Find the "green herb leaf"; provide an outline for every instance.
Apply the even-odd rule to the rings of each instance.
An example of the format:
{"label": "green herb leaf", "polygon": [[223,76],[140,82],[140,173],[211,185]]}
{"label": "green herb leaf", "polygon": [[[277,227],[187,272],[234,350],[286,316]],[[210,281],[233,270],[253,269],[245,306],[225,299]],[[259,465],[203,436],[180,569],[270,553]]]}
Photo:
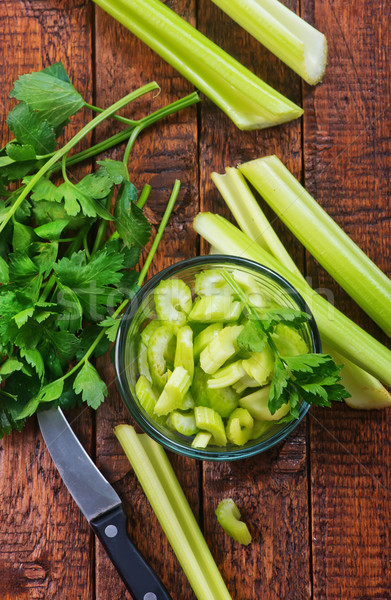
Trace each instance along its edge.
{"label": "green herb leaf", "polygon": [[81,329],[82,325],[82,318],[83,312],[81,304],[77,295],[71,288],[60,284],[56,299],[61,311],[56,320],[56,323],[60,330],[67,330],[73,333],[75,333]]}
{"label": "green herb leaf", "polygon": [[7,284],[9,281],[9,268],[7,263],[1,256],[0,258],[0,284],[3,285]]}
{"label": "green herb leaf", "polygon": [[127,169],[122,161],[117,161],[110,159],[107,159],[97,162],[101,167],[100,172],[109,177],[113,183],[117,185],[128,179],[128,173]]}
{"label": "green herb leaf", "polygon": [[40,352],[36,349],[31,349],[21,348],[20,353],[21,357],[25,359],[27,363],[31,365],[35,370],[39,378],[42,379],[44,375],[45,371],[44,361]]}
{"label": "green herb leaf", "polygon": [[[42,121],[45,120],[53,127],[58,126],[84,106],[84,100],[69,81],[64,80],[62,70],[59,68],[55,70],[36,72],[20,76],[18,80],[14,83],[14,87],[10,94],[10,96],[22,101],[38,114],[38,118]],[[59,74],[62,78],[58,77]]]}
{"label": "green herb leaf", "polygon": [[69,219],[58,219],[58,220],[46,223],[42,225],[35,228],[34,231],[35,234],[44,239],[53,240],[58,240],[60,237],[62,232],[69,223]]}
{"label": "green herb leaf", "polygon": [[30,144],[20,145],[14,142],[6,145],[5,149],[8,157],[9,157],[15,161],[19,161],[36,160],[36,153],[34,147]]}
{"label": "green herb leaf", "polygon": [[12,244],[14,251],[27,251],[28,246],[30,245],[35,236],[33,228],[23,224],[15,220],[13,231]]}
{"label": "green herb leaf", "polygon": [[104,382],[103,382],[95,368],[87,361],[83,366],[76,377],[73,385],[74,389],[77,394],[82,394],[83,401],[96,410],[107,395],[107,388]]}
{"label": "green herb leaf", "polygon": [[309,321],[310,315],[301,311],[285,307],[269,309],[261,312],[260,319],[262,323],[263,330],[266,332],[271,332],[275,326],[281,323],[296,328],[301,328],[305,322]]}
{"label": "green herb leaf", "polygon": [[116,220],[115,222],[117,230],[125,245],[130,247],[134,245],[141,248],[148,243],[151,233],[151,225],[141,209],[136,206],[137,194],[136,188],[129,182],[127,181],[122,184],[116,203],[114,215]]}
{"label": "green herb leaf", "polygon": [[1,364],[0,369],[0,377],[3,377],[9,375],[14,372],[17,371],[21,370],[23,367],[23,363],[19,361],[15,358],[11,357],[12,358],[9,358]]}
{"label": "green herb leaf", "polygon": [[253,319],[249,319],[242,330],[237,339],[238,346],[241,350],[253,352],[262,352],[267,342],[267,338],[265,333],[260,322]]}
{"label": "green herb leaf", "polygon": [[115,318],[109,317],[97,324],[101,327],[105,327],[107,328],[105,332],[106,335],[110,342],[114,342],[116,338],[121,320],[120,318]]}
{"label": "green herb leaf", "polygon": [[44,155],[53,152],[56,147],[56,141],[55,134],[51,125],[45,120],[43,120],[24,103],[20,103],[14,107],[8,116],[7,121],[8,126],[14,134],[17,141],[22,145],[28,145],[32,146],[38,155]]}

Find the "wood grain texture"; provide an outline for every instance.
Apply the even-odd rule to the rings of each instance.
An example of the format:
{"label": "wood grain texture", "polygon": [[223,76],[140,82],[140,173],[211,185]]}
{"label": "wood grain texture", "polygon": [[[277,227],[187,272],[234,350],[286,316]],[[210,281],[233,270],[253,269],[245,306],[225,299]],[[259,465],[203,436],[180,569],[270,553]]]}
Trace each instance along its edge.
{"label": "wood grain texture", "polygon": [[[89,527],[62,482],[39,433],[38,427],[32,420],[21,434],[13,435],[0,441],[0,474],[1,490],[0,521],[0,597],[5,600],[64,598],[74,599],[92,597],[94,576],[93,543]],[[20,74],[41,68],[62,59],[76,87],[87,101],[91,99],[91,82],[92,74],[90,32],[91,7],[87,0],[66,0],[59,5],[55,0],[29,1],[13,0],[0,2],[0,55],[1,107],[2,117],[0,125],[2,144],[8,142],[5,116],[15,102],[7,98],[13,82]],[[77,430],[90,452],[92,448],[91,418],[87,412],[77,421]],[[66,131],[66,138],[72,136],[84,124],[85,115],[79,114]]]}
{"label": "wood grain texture", "polygon": [[[234,600],[277,599],[301,600],[311,598],[308,499],[306,453],[306,425],[302,424],[295,434],[284,444],[260,456],[237,463],[205,464],[203,482],[205,535]],[[245,132],[237,130],[231,121],[209,101],[205,100],[200,108],[200,159],[201,209],[227,215],[227,209],[210,179],[211,171],[224,172],[225,166],[231,166],[275,152],[297,176],[301,177],[301,122],[297,121],[262,131]],[[297,103],[301,101],[300,79],[211,3],[206,0],[199,3],[199,29],[271,85]],[[254,543],[244,548],[231,540],[217,525],[214,512],[220,499],[230,496],[234,498],[254,537]],[[262,205],[300,267],[303,265],[303,253],[301,248],[275,219],[270,211]],[[296,9],[296,2],[290,2],[291,8]]]}
{"label": "wood grain texture", "polygon": [[[390,248],[391,236],[390,203],[391,145],[389,135],[391,93],[390,89],[389,66],[391,54],[391,34],[383,16],[390,10],[388,4],[382,1],[376,5],[338,2],[322,3],[321,7],[311,1],[303,1],[304,15],[325,32],[329,43],[329,62],[324,82],[312,94],[304,85],[304,137],[305,179],[307,188],[355,241],[386,273],[391,274]],[[390,460],[391,415],[389,411],[370,412],[354,411],[342,406],[329,411],[311,410],[310,438],[314,598],[332,600],[342,598],[358,600],[391,599],[391,544],[388,517],[391,505]],[[319,285],[334,297],[337,306],[386,344],[386,338],[364,313],[312,261],[307,264],[315,287]]]}

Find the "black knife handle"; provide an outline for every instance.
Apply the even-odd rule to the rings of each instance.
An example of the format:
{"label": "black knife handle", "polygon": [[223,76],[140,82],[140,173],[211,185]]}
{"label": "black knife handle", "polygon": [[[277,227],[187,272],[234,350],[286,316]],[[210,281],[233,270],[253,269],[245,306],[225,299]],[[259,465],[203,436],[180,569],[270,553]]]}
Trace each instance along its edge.
{"label": "black knife handle", "polygon": [[121,505],[111,511],[92,520],[90,524],[103,545],[129,591],[136,600],[172,600],[164,585],[133,544],[128,536],[127,529],[127,517]]}

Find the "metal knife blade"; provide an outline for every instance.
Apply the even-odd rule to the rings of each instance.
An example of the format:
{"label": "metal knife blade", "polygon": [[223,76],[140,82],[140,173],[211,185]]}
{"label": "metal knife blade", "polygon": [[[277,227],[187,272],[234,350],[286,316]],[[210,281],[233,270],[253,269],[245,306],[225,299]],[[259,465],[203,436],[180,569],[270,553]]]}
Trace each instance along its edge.
{"label": "metal knife blade", "polygon": [[121,505],[121,500],[111,485],[106,480],[88,455],[72,430],[61,409],[51,408],[38,414],[40,429],[53,460],[66,486],[88,522],[105,512]]}
{"label": "metal knife blade", "polygon": [[76,437],[61,410],[57,408],[51,408],[38,414],[40,429],[53,460],[64,482],[72,496],[105,548],[114,565],[117,569],[127,588],[136,600],[173,600],[156,574],[148,564],[131,541],[127,532],[127,519],[119,496],[97,468]]}

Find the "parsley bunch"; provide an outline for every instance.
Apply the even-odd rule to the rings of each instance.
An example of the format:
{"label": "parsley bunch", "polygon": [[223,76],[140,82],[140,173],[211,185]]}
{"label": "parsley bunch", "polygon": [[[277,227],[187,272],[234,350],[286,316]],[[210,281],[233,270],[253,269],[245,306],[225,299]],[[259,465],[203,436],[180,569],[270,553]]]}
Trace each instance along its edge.
{"label": "parsley bunch", "polygon": [[[143,94],[159,88],[154,82],[135,91],[105,110],[87,104],[72,85],[62,64],[58,63],[40,71],[20,76],[10,95],[20,101],[8,114],[7,123],[14,137],[0,152],[0,437],[14,429],[20,430],[28,417],[43,403],[55,403],[65,409],[84,402],[96,409],[107,394],[107,388],[90,360],[106,352],[116,335],[122,310],[141,285],[179,191],[179,181],[174,187],[164,218],[142,272],[135,271],[141,252],[150,239],[151,227],[142,210],[151,188],[145,186],[140,195],[130,180],[127,165],[131,149],[139,133],[147,126],[197,101],[197,94],[193,94],[137,121],[115,115],[120,108]],[[86,150],[68,157],[68,152],[91,130],[109,116],[127,125],[124,130]],[[68,169],[71,165],[91,157],[123,141],[127,141],[123,162],[106,159],[97,162],[98,169],[76,182]],[[71,117],[84,106],[99,114],[58,151],[58,140]],[[110,221],[115,231],[105,242],[107,226]],[[52,174],[61,169],[62,181],[51,181]]]}
{"label": "parsley bunch", "polygon": [[299,418],[299,408],[302,400],[317,406],[330,407],[332,401],[340,401],[350,396],[346,389],[338,382],[342,379],[339,375],[342,365],[337,365],[329,354],[309,353],[293,356],[284,356],[280,354],[273,339],[273,334],[280,324],[300,330],[311,317],[307,313],[286,307],[259,310],[252,306],[247,296],[228,272],[224,271],[223,276],[246,307],[248,319],[237,340],[238,345],[241,350],[252,352],[262,352],[267,344],[273,353],[275,358],[273,375],[270,387],[268,407],[272,415],[284,405],[289,403],[290,411],[288,415],[282,418],[280,422],[290,421]]}

